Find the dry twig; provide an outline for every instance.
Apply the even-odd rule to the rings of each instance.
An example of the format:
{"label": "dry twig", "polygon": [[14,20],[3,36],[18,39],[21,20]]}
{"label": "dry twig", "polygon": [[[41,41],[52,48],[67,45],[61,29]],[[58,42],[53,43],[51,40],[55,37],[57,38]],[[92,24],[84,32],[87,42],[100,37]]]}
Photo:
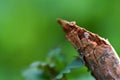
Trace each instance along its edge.
{"label": "dry twig", "polygon": [[120,60],[117,54],[108,41],[102,38],[96,34],[93,33],[88,31],[85,29],[78,26],[77,26],[75,22],[69,22],[65,20],[59,19],[58,18],[58,22],[62,25],[63,29],[66,34],[66,37],[71,44],[72,42],[72,44],[79,53],[80,55],[80,57],[82,57],[85,63],[85,64],[91,72],[92,74],[96,79],[97,80],[120,80]]}

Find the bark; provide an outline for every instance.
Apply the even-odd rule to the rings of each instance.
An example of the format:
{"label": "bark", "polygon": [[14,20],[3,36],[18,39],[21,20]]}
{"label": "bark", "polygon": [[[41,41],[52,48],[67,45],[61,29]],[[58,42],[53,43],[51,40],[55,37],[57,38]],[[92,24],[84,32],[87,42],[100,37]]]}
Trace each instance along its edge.
{"label": "bark", "polygon": [[102,38],[96,34],[93,33],[88,31],[87,30],[76,25],[77,24],[73,21],[74,22],[69,22],[65,20],[59,19],[58,18],[58,22],[62,25],[63,29],[66,34],[66,37],[68,40],[75,48],[78,52],[80,56],[84,60],[85,64],[88,68],[93,76],[94,76],[96,80],[120,80],[120,60],[117,54],[113,48],[108,41],[103,38]]}

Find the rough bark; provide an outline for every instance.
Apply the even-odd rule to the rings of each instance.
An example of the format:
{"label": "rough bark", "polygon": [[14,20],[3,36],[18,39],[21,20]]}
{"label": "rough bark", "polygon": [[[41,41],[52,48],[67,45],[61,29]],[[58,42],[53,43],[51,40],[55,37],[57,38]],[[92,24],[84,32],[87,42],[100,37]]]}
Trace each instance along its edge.
{"label": "rough bark", "polygon": [[88,31],[87,30],[76,25],[77,24],[73,21],[74,22],[69,22],[65,20],[59,19],[58,18],[58,22],[62,25],[63,29],[66,34],[66,37],[71,44],[72,42],[72,44],[78,52],[80,56],[84,60],[85,64],[88,68],[93,76],[94,76],[96,80],[120,80],[120,60],[117,54],[113,48],[108,41],[102,38],[96,34],[93,33]]}

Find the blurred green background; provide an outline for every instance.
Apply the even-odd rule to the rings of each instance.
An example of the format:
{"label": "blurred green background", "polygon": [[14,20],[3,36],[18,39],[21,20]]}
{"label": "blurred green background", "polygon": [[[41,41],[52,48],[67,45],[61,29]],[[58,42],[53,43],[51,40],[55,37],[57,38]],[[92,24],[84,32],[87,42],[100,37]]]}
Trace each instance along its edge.
{"label": "blurred green background", "polygon": [[[56,18],[62,18],[71,21],[76,21],[78,25],[82,26],[87,29],[93,32],[98,34],[103,37],[108,39],[116,50],[118,52],[120,52],[120,40],[120,9],[120,0],[0,0],[0,80],[24,80],[24,79],[21,75],[22,70],[30,65],[32,62],[41,60],[44,61],[48,52],[55,47],[62,44],[64,42],[63,48],[64,52],[67,56],[68,62],[72,60],[73,56],[77,54],[73,47],[65,40],[64,33],[61,28],[59,24],[56,22]],[[87,78],[91,79],[87,76],[86,78],[86,73],[82,76],[84,80],[88,80]],[[79,76],[80,71],[79,73],[74,73],[73,77],[75,75]]]}

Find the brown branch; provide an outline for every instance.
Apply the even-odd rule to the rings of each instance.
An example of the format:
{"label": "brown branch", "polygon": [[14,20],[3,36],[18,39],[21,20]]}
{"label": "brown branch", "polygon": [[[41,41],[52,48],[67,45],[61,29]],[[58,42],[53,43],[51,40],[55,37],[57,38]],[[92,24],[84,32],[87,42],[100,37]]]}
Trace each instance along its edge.
{"label": "brown branch", "polygon": [[83,59],[85,63],[85,64],[91,72],[92,74],[96,79],[97,80],[120,80],[120,60],[117,54],[108,41],[102,38],[96,34],[93,33],[88,31],[85,29],[78,26],[77,26],[75,22],[69,22],[65,20],[59,19],[58,20],[58,21],[62,26],[65,33],[66,33],[66,37],[71,44],[72,42],[72,44],[79,53],[82,58],[83,56]]}

